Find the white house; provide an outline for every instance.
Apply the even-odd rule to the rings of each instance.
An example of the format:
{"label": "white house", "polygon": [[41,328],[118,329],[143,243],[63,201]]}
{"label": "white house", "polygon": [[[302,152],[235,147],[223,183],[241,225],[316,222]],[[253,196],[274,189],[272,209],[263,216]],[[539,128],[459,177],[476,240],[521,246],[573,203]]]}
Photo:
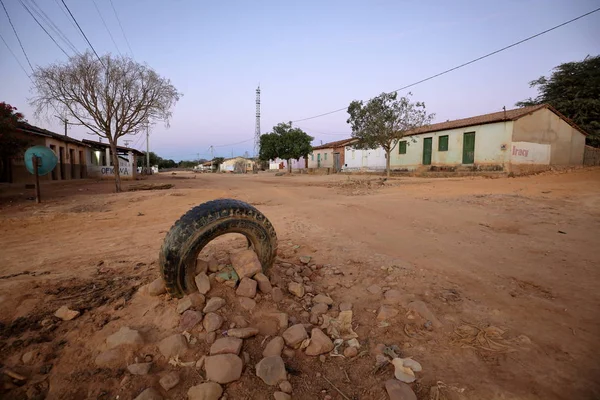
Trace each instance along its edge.
{"label": "white house", "polygon": [[[81,141],[90,147],[87,152],[87,176],[95,178],[109,178],[114,177],[114,168],[112,165],[112,157],[110,153],[110,144],[84,139]],[[121,146],[117,146],[117,152],[119,160],[119,172],[121,177],[133,179],[137,173],[136,157],[145,155],[139,150]]]}
{"label": "white house", "polygon": [[[280,159],[281,158],[277,158],[269,161],[269,169],[271,170],[288,169],[288,161]],[[307,161],[306,158],[299,158],[297,159],[292,159],[291,162],[292,166],[292,170],[304,169],[307,165]]]}
{"label": "white house", "polygon": [[350,145],[345,147],[344,165],[342,171],[346,172],[361,171],[378,171],[385,170],[386,166],[386,155],[384,150],[380,147],[373,149],[355,149]]}
{"label": "white house", "polygon": [[548,104],[534,106],[497,112],[463,119],[434,124],[415,130],[398,143],[391,156],[391,166],[393,170],[411,170],[433,166],[454,168],[464,166],[480,170],[501,170],[509,172],[517,172],[547,169],[549,165],[582,165],[586,133]]}

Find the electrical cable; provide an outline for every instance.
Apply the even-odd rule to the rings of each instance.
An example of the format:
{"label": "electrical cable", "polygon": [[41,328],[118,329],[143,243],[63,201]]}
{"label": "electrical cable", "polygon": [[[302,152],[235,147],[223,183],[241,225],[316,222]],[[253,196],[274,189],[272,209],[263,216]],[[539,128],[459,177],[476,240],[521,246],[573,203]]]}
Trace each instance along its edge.
{"label": "electrical cable", "polygon": [[110,0],[110,3],[116,18],[118,22],[122,33],[130,52],[132,56],[133,58],[134,56],[134,54],[131,47],[124,30],[115,8],[112,0]]}
{"label": "electrical cable", "polygon": [[40,27],[51,39],[64,54],[69,58],[70,58],[70,56],[58,43],[54,38],[42,25],[27,6],[22,0],[19,1],[22,5]]}
{"label": "electrical cable", "polygon": [[114,38],[99,9],[95,0],[92,0],[92,4],[93,3],[96,10],[109,35],[119,54],[122,55],[120,50]]}
{"label": "electrical cable", "polygon": [[61,0],[62,4],[63,4],[73,20],[77,26],[79,30],[84,37],[86,41],[102,65],[106,68],[106,67],[103,62],[83,31],[79,24],[66,4],[64,0]]}
{"label": "electrical cable", "polygon": [[[388,94],[400,91],[417,85],[453,71],[489,57],[528,41],[557,29],[594,13],[600,11],[600,7],[596,9],[555,26],[521,40],[477,58],[441,72],[395,90],[388,92]],[[339,109],[309,117],[296,120],[291,121],[293,122],[299,122],[313,119],[347,110],[347,106]]]}
{"label": "electrical cable", "polygon": [[62,31],[52,20],[37,3],[36,0],[24,0],[30,2],[30,8],[40,19],[44,21],[53,32],[76,54],[80,54],[77,49],[67,36]]}
{"label": "electrical cable", "polygon": [[0,4],[1,4],[5,12],[10,24],[22,50],[29,65],[33,72],[33,68],[28,56],[27,55],[25,51],[22,43],[14,26],[6,8],[3,2],[3,0],[0,0]]}
{"label": "electrical cable", "polygon": [[13,56],[23,71],[28,77],[30,79],[31,79],[30,75],[29,75],[24,67],[20,61],[10,47],[2,35],[0,33],[0,37],[9,51]]}

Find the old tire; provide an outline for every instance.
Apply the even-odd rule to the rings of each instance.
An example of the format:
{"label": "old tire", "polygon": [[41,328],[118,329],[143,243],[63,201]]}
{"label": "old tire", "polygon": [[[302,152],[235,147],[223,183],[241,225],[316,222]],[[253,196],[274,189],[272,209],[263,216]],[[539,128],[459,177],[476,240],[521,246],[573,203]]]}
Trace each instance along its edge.
{"label": "old tire", "polygon": [[221,199],[204,203],[191,209],[178,220],[171,228],[164,240],[159,257],[160,268],[169,294],[175,297],[182,297],[197,290],[194,280],[195,276],[196,260],[202,249],[211,241],[219,236],[229,233],[241,233],[247,238],[249,246],[255,251],[265,272],[271,267],[275,259],[277,251],[277,239],[275,231],[271,223],[262,213],[252,206],[242,201],[231,199]]}

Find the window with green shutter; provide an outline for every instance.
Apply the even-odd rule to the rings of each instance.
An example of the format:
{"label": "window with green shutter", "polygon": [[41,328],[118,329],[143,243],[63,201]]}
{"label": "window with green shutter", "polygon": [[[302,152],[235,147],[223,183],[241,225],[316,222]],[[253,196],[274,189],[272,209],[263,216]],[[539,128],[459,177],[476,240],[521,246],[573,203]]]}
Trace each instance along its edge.
{"label": "window with green shutter", "polygon": [[447,135],[442,135],[444,136],[439,136],[438,145],[438,151],[448,151],[448,142],[449,136]]}
{"label": "window with green shutter", "polygon": [[406,154],[407,152],[407,141],[400,141],[399,144],[399,154]]}
{"label": "window with green shutter", "polygon": [[324,156],[324,160],[327,160],[327,157],[328,153],[325,153]]}

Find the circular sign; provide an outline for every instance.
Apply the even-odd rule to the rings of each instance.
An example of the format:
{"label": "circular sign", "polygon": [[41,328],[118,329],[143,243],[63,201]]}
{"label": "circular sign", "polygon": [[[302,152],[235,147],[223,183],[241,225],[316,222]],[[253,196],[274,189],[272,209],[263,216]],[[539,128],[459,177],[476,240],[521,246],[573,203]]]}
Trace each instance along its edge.
{"label": "circular sign", "polygon": [[38,165],[38,175],[42,176],[47,174],[53,170],[57,164],[58,159],[56,155],[50,148],[43,146],[34,146],[26,150],[24,157],[25,165],[28,171],[33,174],[35,173],[32,158],[35,156],[39,158]]}

